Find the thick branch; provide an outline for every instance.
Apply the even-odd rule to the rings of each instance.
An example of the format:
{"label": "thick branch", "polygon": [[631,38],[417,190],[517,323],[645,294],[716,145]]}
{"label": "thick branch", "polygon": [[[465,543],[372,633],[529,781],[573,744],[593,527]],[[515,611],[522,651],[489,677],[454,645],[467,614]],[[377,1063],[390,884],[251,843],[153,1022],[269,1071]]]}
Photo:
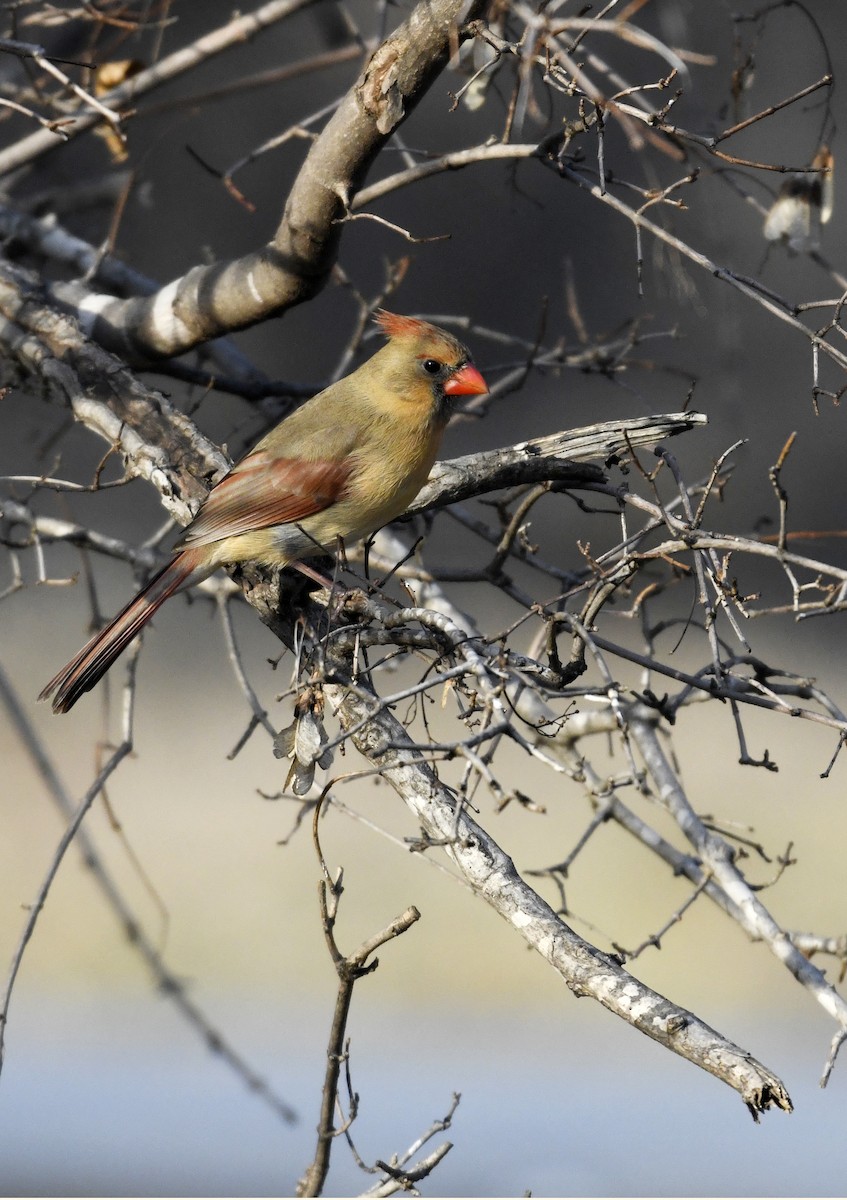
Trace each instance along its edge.
{"label": "thick branch", "polygon": [[83,301],[80,314],[88,317],[90,330],[100,342],[136,362],[178,355],[209,339],[274,316],[312,297],[323,288],[335,261],[345,213],[376,155],[431,85],[446,64],[451,42],[461,25],[483,7],[482,0],[421,0],[406,21],[381,45],[313,145],[291,189],[280,225],[271,241],[258,250],[232,261],[196,267],[152,296],[123,300],[99,295]]}
{"label": "thick branch", "polygon": [[82,335],[74,320],[52,309],[45,301],[44,291],[28,272],[7,263],[0,263],[0,343],[7,376],[12,364],[48,391],[52,398],[70,407],[76,420],[101,436],[122,455],[129,475],[145,477],[157,488],[166,508],[182,525],[187,524],[212,481],[228,470],[229,463],[219,449],[201,435],[194,424],[159,393],[142,385],[121,361]]}
{"label": "thick branch", "polygon": [[354,743],[398,793],[432,840],[445,843],[448,854],[476,893],[489,903],[519,934],[553,966],[576,996],[589,996],[662,1045],[723,1080],[740,1093],[754,1117],[774,1105],[790,1112],[792,1103],[782,1082],[759,1062],[696,1017],[640,983],[609,956],[596,949],[573,932],[520,876],[509,856],[465,811],[457,814],[454,799],[419,755],[403,726],[384,709],[368,721],[370,709],[365,700],[338,683],[327,689],[345,729],[364,724],[352,738]]}
{"label": "thick branch", "polygon": [[565,431],[491,451],[485,451],[436,464],[427,483],[408,511],[415,512],[460,501],[474,495],[504,487],[550,480],[571,481],[575,487],[582,483],[603,480],[602,472],[595,468],[574,466],[592,459],[607,461],[635,447],[649,445],[706,424],[708,419],[703,414],[693,412],[631,418],[624,421],[606,422],[570,431]]}
{"label": "thick branch", "polygon": [[[128,473],[153,482],[176,521],[186,525],[212,481],[228,469],[228,460],[164,396],[143,386],[121,361],[82,334],[73,319],[51,309],[40,284],[24,269],[0,262],[0,345],[6,359],[48,388],[54,399],[70,406],[77,420],[112,444],[124,457]],[[602,470],[586,463],[589,458],[606,461],[635,447],[650,444],[706,424],[706,416],[691,412],[606,422],[436,464],[427,484],[408,511],[412,513],[444,505],[506,486],[548,480],[571,482],[573,486],[603,480]]]}

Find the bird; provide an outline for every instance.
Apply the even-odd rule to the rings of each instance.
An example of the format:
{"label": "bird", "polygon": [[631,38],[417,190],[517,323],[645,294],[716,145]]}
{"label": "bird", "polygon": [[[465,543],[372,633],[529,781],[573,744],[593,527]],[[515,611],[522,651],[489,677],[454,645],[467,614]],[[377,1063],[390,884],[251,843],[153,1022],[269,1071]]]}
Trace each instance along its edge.
{"label": "bird", "polygon": [[793,172],[786,176],[775,200],[766,216],[763,230],[765,238],[772,242],[783,241],[791,251],[799,253],[815,251],[819,248],[822,228],[831,219],[834,202],[834,157],[828,145],[822,145],[813,159],[808,172]]}
{"label": "bird", "polygon": [[[297,566],[307,559],[360,539],[403,514],[429,476],[456,397],[487,394],[489,389],[466,347],[449,332],[418,318],[378,310],[374,319],[388,342],[361,366],[311,398],[265,435],[211,490],[176,544],[170,562],[54,676],[39,694],[39,700],[51,699],[54,713],[67,713],[84,693],[92,689],[167,599],[201,582],[220,567],[249,561],[273,568]],[[305,564],[300,569],[314,576]]]}

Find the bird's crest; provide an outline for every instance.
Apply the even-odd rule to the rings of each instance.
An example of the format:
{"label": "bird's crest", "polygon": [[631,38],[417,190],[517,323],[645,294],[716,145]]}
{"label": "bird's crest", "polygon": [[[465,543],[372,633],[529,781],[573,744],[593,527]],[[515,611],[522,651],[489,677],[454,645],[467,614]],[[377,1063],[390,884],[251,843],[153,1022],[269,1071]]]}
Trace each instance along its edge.
{"label": "bird's crest", "polygon": [[426,322],[415,318],[396,314],[380,309],[375,315],[374,320],[385,336],[391,339],[398,337],[418,337],[425,332],[431,331],[433,327]]}

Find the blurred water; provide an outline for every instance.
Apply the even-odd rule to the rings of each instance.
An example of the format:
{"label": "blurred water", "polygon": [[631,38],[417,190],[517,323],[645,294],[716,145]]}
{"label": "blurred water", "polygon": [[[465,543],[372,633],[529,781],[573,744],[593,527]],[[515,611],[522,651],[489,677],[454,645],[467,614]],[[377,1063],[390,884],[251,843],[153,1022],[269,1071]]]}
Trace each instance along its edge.
{"label": "blurred water", "polygon": [[[815,1076],[827,1043],[793,1044],[780,1063],[798,1109],[791,1117],[771,1112],[757,1128],[730,1091],[601,1013],[607,1037],[601,1048],[578,1036],[582,1006],[565,999],[560,1017],[528,1020],[520,1014],[480,1019],[473,1010],[440,1011],[431,1004],[413,1013],[364,1013],[353,1025],[353,1076],[362,1099],[361,1116],[353,1131],[361,1155],[372,1160],[402,1149],[449,1106],[451,1088],[463,1092],[452,1129],[431,1144],[450,1139],[455,1146],[423,1193],[430,1195],[617,1195],[621,1196],[842,1195],[847,1174],[847,1146],[843,1137],[845,1084],[838,1074],[827,1093],[818,1089]],[[0,1092],[0,1186],[4,1195],[289,1195],[312,1154],[322,1062],[304,1051],[315,1032],[320,1042],[326,1022],[293,1007],[280,1012],[279,1024],[241,1027],[242,1047],[269,1064],[279,1091],[303,1110],[295,1128],[283,1126],[181,1028],[161,998],[104,999],[101,1006],[59,995],[27,998],[10,1029],[9,1057]],[[369,1186],[341,1139],[336,1145],[327,1194],[355,1194]],[[219,1011],[232,1028],[238,1028],[242,1005],[231,995]],[[787,1032],[765,1015],[761,1040]],[[383,1050],[362,1060],[357,1051],[369,1046]]]}

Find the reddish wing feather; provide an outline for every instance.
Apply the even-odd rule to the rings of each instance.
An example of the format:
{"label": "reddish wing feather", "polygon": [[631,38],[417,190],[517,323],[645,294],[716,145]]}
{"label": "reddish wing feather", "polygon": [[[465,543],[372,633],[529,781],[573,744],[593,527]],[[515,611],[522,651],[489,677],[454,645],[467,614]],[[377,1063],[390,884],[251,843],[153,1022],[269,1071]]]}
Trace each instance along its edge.
{"label": "reddish wing feather", "polygon": [[262,451],[247,456],[212,490],[198,514],[181,539],[180,546],[196,546],[208,544],[233,536],[285,523],[299,521],[328,507],[342,495],[352,468],[351,459],[313,461],[275,458]]}

